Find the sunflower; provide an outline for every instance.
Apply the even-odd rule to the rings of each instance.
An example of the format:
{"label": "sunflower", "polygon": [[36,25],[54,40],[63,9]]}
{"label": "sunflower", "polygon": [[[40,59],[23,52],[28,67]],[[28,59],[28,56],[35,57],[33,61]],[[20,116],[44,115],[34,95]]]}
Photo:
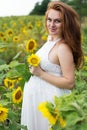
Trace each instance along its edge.
{"label": "sunflower", "polygon": [[3,38],[5,36],[3,32],[0,32],[0,38]]}
{"label": "sunflower", "polygon": [[6,42],[7,38],[4,36],[2,39],[2,41]]}
{"label": "sunflower", "polygon": [[13,34],[13,30],[11,29],[9,29],[5,32],[7,32],[8,36],[12,36]]}
{"label": "sunflower", "polygon": [[0,105],[0,122],[4,122],[7,118],[8,114],[8,109],[3,107]]}
{"label": "sunflower", "polygon": [[29,39],[31,40],[28,40],[26,45],[26,49],[28,52],[32,52],[36,49],[37,45],[36,41],[33,39]]}
{"label": "sunflower", "polygon": [[15,90],[14,90],[12,95],[13,101],[13,103],[17,103],[17,104],[21,102],[22,100],[22,90],[20,86]]}
{"label": "sunflower", "polygon": [[28,25],[28,29],[32,30],[33,28],[33,26],[30,22]]}
{"label": "sunflower", "polygon": [[13,38],[13,42],[17,43],[21,41],[20,40],[19,36],[14,36]]}
{"label": "sunflower", "polygon": [[57,118],[54,117],[49,111],[47,107],[47,102],[43,102],[39,104],[38,109],[42,114],[45,118],[47,118],[50,124],[53,125],[56,123],[57,119]]}
{"label": "sunflower", "polygon": [[0,48],[0,53],[5,51],[7,49],[5,48]]}
{"label": "sunflower", "polygon": [[15,80],[12,80],[8,78],[5,78],[4,81],[5,88],[6,87],[10,89],[11,89],[15,86],[14,85]]}
{"label": "sunflower", "polygon": [[40,62],[40,58],[35,54],[30,54],[32,55],[28,56],[27,60],[30,65],[34,66],[38,66]]}

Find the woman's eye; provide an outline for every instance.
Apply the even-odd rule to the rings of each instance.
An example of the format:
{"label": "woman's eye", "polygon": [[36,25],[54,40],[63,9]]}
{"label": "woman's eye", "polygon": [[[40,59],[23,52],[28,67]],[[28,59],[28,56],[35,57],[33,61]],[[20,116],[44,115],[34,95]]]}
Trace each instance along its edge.
{"label": "woman's eye", "polygon": [[51,19],[47,19],[47,21],[51,22]]}
{"label": "woman's eye", "polygon": [[62,20],[58,19],[53,20],[49,18],[47,20],[48,22],[52,22],[53,21],[55,23],[61,23]]}
{"label": "woman's eye", "polygon": [[60,20],[55,20],[55,23],[60,23],[62,21]]}

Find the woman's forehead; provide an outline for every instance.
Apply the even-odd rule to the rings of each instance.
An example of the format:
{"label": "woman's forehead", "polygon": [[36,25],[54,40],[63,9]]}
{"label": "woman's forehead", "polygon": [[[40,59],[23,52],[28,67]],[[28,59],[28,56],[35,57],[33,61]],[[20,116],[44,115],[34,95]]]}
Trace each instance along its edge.
{"label": "woman's forehead", "polygon": [[51,17],[55,19],[56,18],[62,18],[62,13],[59,11],[52,9],[51,8],[48,12],[48,17]]}

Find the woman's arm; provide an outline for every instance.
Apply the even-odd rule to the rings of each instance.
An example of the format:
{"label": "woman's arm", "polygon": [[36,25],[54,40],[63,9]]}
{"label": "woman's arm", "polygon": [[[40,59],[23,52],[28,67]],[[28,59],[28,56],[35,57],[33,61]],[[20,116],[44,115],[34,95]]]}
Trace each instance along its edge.
{"label": "woman's arm", "polygon": [[32,69],[30,71],[31,73],[38,76],[44,80],[56,86],[57,87],[67,89],[72,89],[74,85],[74,78],[75,80],[74,75],[75,77],[74,72],[74,68],[75,70],[74,65],[73,56],[71,51],[69,47],[65,44],[60,44],[58,48],[58,53],[57,53],[60,64],[62,71],[62,76],[55,76],[44,71],[38,66],[39,67],[32,67]]}

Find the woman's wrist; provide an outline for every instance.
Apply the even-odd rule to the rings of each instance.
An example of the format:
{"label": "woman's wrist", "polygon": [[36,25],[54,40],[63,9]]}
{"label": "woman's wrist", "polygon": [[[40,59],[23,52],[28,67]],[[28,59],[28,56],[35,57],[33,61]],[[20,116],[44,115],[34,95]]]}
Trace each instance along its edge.
{"label": "woman's wrist", "polygon": [[44,79],[44,76],[46,72],[43,70],[42,69],[40,76],[41,79]]}

